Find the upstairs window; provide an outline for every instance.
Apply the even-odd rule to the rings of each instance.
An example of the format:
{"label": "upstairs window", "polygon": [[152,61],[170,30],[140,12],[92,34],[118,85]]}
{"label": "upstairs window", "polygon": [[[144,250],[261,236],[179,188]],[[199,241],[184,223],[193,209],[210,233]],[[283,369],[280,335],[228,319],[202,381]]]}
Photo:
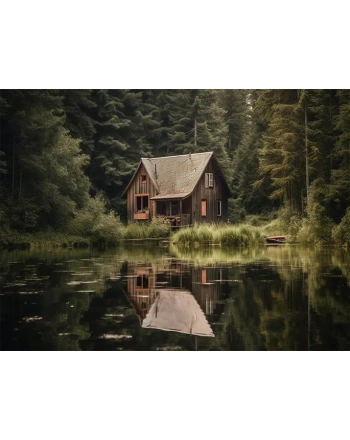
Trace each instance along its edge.
{"label": "upstairs window", "polygon": [[141,174],[140,181],[141,179],[141,184],[146,184],[146,174]]}
{"label": "upstairs window", "polygon": [[213,173],[205,173],[205,188],[212,188],[214,186],[214,182]]}

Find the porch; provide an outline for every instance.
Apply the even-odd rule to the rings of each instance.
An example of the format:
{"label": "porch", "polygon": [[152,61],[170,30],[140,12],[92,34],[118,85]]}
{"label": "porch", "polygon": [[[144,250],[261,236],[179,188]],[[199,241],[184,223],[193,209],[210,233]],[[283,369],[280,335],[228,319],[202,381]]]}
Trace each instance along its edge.
{"label": "porch", "polygon": [[165,218],[169,220],[172,227],[173,228],[178,228],[188,226],[191,224],[190,221],[190,214],[181,214],[183,215],[174,216],[168,215],[170,216],[158,215],[156,216],[159,217]]}
{"label": "porch", "polygon": [[178,228],[191,225],[191,197],[184,199],[156,200],[156,216],[165,218],[169,220],[173,228]]}

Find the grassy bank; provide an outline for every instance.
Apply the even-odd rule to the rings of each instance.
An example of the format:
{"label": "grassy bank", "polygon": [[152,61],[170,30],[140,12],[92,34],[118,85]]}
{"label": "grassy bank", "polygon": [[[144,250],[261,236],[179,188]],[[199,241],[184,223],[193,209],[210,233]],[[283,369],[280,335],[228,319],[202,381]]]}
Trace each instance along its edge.
{"label": "grassy bank", "polygon": [[155,219],[150,222],[140,223],[132,223],[127,226],[123,225],[117,217],[110,215],[103,215],[95,223],[89,218],[83,220],[79,219],[79,223],[75,220],[69,227],[67,232],[59,232],[45,231],[29,233],[27,232],[20,232],[8,229],[0,232],[0,248],[9,249],[47,248],[64,247],[73,248],[86,247],[90,246],[100,248],[104,248],[116,246],[124,242],[136,240],[136,241],[164,239],[170,237],[171,229],[169,222],[162,219]]}
{"label": "grassy bank", "polygon": [[244,225],[196,225],[192,227],[178,230],[172,237],[172,243],[184,246],[197,246],[205,244],[216,245],[223,247],[242,247],[254,245],[259,245],[265,242],[264,236],[259,228],[249,225],[242,224]]}
{"label": "grassy bank", "polygon": [[346,214],[337,226],[320,212],[316,212],[303,218],[285,209],[272,216],[266,217],[255,216],[247,217],[247,223],[235,225],[229,224],[220,225],[204,224],[184,228],[173,232],[168,221],[163,218],[156,218],[149,222],[132,223],[126,226],[114,214],[99,214],[94,216],[92,211],[88,213],[83,217],[75,218],[68,227],[66,232],[47,232],[23,233],[7,229],[0,231],[0,248],[22,248],[85,247],[90,246],[102,248],[111,247],[132,241],[142,243],[146,241],[169,239],[173,243],[183,247],[198,247],[204,245],[212,245],[224,248],[238,248],[264,244],[266,235],[288,235],[288,242],[305,246],[334,245],[350,248],[350,207]]}
{"label": "grassy bank", "polygon": [[327,245],[338,246],[350,249],[350,208],[348,208],[340,223],[336,224],[325,214],[324,210],[320,205],[314,204],[310,204],[307,214],[303,216],[287,207],[283,208],[279,211],[265,216],[247,216],[246,220],[250,225],[258,227],[264,236],[274,235],[288,235],[288,242],[305,246],[320,246]]}
{"label": "grassy bank", "polygon": [[27,249],[31,248],[44,249],[61,247],[72,248],[90,247],[90,241],[87,237],[78,236],[57,232],[46,232],[22,233],[15,231],[7,231],[5,235],[2,231],[0,234],[0,249],[3,248],[9,249],[13,248],[18,249]]}

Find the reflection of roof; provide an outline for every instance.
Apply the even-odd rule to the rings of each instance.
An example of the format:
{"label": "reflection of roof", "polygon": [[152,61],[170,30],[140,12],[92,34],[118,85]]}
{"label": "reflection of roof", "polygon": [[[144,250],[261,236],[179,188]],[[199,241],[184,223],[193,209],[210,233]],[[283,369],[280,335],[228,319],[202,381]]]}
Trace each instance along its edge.
{"label": "reflection of roof", "polygon": [[157,296],[142,324],[142,328],[151,328],[190,334],[201,336],[207,336],[214,337],[214,334],[203,312],[191,292],[183,290],[171,289],[164,289],[157,291]]}

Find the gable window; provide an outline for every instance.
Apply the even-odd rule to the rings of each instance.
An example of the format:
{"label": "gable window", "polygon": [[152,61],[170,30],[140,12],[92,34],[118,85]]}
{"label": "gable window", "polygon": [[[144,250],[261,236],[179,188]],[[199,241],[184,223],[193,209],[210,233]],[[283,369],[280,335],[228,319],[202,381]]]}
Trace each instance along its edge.
{"label": "gable window", "polygon": [[207,200],[203,199],[201,202],[201,213],[202,217],[206,217],[207,213]]}
{"label": "gable window", "polygon": [[139,193],[144,194],[148,192],[147,185],[147,178],[146,174],[142,173],[139,178],[139,187],[138,189]]}
{"label": "gable window", "polygon": [[205,188],[212,188],[214,186],[214,182],[213,173],[205,173]]}
{"label": "gable window", "polygon": [[219,200],[217,202],[217,214],[218,218],[220,216],[222,216],[222,202],[223,201]]}

